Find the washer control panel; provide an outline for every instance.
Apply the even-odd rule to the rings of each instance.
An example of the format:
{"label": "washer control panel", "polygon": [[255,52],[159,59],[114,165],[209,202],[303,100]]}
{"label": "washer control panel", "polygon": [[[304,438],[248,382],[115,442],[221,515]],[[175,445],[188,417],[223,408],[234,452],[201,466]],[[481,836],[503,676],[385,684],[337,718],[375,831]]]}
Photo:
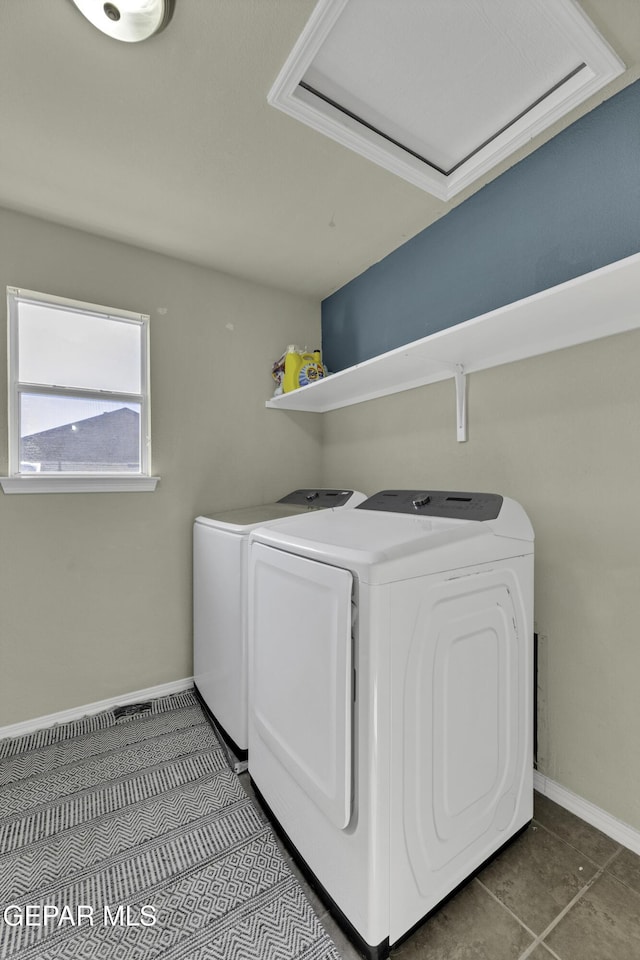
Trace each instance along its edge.
{"label": "washer control panel", "polygon": [[353,490],[321,489],[310,488],[295,490],[276,502],[301,506],[307,506],[312,509],[324,509],[344,506],[350,499],[353,493]]}
{"label": "washer control panel", "polygon": [[500,513],[503,497],[497,494],[485,493],[442,491],[408,490],[384,490],[377,493],[356,507],[355,509],[381,511],[426,516],[483,521],[496,519]]}

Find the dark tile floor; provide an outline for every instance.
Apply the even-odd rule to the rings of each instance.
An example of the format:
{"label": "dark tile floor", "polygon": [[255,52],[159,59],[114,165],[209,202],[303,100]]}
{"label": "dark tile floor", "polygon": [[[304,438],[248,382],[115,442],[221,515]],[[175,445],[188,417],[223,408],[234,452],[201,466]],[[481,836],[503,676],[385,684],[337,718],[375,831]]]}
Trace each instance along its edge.
{"label": "dark tile floor", "polygon": [[[392,951],[393,960],[553,960],[640,960],[640,858],[548,799],[536,793],[533,823],[516,841],[409,938]],[[305,891],[344,960],[358,960],[359,955],[294,867]]]}

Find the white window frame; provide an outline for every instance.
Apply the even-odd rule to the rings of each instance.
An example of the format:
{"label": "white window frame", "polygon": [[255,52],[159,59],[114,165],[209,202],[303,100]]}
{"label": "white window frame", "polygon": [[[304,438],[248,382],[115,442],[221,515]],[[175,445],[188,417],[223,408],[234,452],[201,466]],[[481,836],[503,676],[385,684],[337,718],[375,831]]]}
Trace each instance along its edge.
{"label": "white window frame", "polygon": [[[7,287],[8,375],[8,476],[0,478],[0,484],[5,493],[82,492],[141,492],[154,490],[159,478],[151,475],[150,391],[149,366],[149,315],[111,308],[14,287]],[[91,316],[122,321],[138,325],[141,329],[140,395],[88,388],[79,389],[51,384],[33,384],[20,381],[18,377],[19,342],[18,323],[19,303],[33,303]],[[65,472],[57,473],[20,473],[20,396],[22,392],[135,403],[140,405],[140,471],[136,473]]]}

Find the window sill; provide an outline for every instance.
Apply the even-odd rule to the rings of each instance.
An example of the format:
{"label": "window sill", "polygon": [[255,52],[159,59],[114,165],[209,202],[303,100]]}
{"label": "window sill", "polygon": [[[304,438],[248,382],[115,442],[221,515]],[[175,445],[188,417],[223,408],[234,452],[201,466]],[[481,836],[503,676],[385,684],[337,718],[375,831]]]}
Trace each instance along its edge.
{"label": "window sill", "polygon": [[36,475],[26,476],[0,477],[0,484],[5,494],[80,493],[144,492],[153,492],[160,478],[143,476],[69,476]]}

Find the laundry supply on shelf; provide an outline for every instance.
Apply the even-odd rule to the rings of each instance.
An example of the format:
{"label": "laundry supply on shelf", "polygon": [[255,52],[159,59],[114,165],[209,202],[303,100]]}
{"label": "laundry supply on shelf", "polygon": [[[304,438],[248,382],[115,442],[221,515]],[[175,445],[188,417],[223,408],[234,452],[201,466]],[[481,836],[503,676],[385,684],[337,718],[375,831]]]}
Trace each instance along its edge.
{"label": "laundry supply on shelf", "polygon": [[296,389],[314,382],[327,376],[328,372],[322,362],[320,349],[309,352],[294,345],[289,345],[283,355],[273,364],[272,375],[277,385],[274,392],[276,396]]}

